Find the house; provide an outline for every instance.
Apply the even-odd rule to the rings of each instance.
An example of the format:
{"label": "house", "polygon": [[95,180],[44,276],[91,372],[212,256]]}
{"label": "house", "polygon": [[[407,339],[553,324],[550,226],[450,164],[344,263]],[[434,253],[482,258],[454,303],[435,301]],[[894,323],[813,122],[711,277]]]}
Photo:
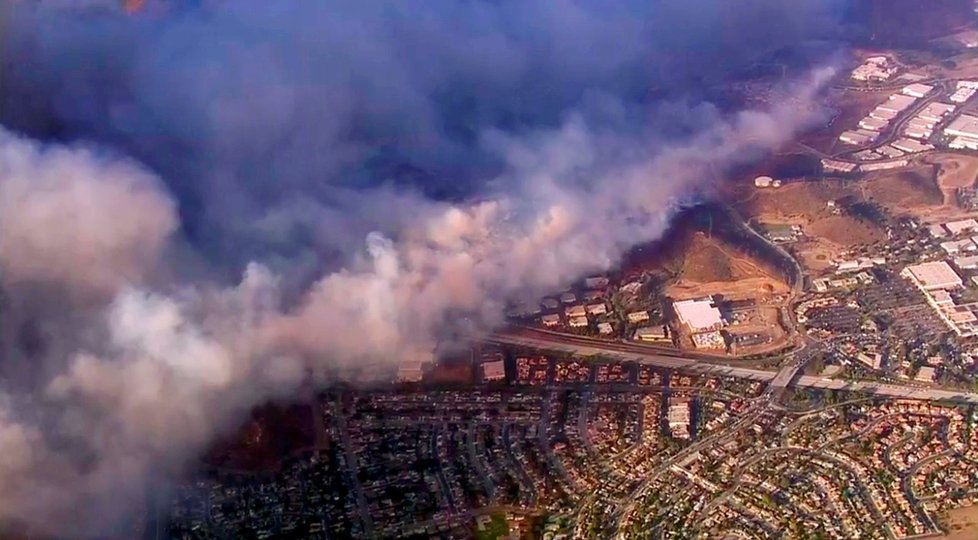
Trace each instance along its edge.
{"label": "house", "polygon": [[657,325],[655,326],[649,326],[636,329],[633,336],[635,340],[649,342],[654,342],[669,341],[669,336],[664,326]]}
{"label": "house", "polygon": [[591,304],[586,307],[587,313],[591,315],[599,315],[606,314],[607,312],[606,304],[602,303],[594,303],[596,304]]}
{"label": "house", "polygon": [[649,311],[637,311],[635,312],[628,313],[626,317],[629,323],[635,324],[649,320]]}
{"label": "house", "polygon": [[565,309],[565,315],[569,318],[585,317],[587,313],[585,306],[579,304],[577,305],[570,306]]}

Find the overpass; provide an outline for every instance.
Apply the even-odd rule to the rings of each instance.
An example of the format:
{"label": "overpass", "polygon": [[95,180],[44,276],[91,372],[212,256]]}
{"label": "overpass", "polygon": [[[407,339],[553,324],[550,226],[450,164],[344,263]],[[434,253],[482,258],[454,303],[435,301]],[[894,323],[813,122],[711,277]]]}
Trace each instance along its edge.
{"label": "overpass", "polygon": [[[813,376],[795,376],[804,361],[795,359],[779,373],[767,371],[714,364],[690,358],[681,354],[652,349],[641,345],[617,342],[607,342],[576,336],[531,331],[511,334],[505,333],[493,334],[484,340],[490,343],[584,356],[599,356],[690,373],[741,378],[765,382],[779,387],[794,386],[864,393],[893,398],[933,401],[946,401],[978,404],[978,394],[960,391],[861,381],[838,380]],[[807,349],[796,354],[806,356]],[[818,349],[817,344],[810,349]]]}

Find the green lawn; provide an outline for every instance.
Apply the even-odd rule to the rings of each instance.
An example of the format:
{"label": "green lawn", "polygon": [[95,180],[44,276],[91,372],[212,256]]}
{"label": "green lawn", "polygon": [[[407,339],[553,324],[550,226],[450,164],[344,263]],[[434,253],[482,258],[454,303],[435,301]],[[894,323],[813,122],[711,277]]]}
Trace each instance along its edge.
{"label": "green lawn", "polygon": [[496,513],[489,516],[492,519],[486,523],[483,530],[478,529],[479,519],[477,518],[474,526],[475,540],[496,540],[504,537],[509,534],[509,528],[507,523],[503,514]]}

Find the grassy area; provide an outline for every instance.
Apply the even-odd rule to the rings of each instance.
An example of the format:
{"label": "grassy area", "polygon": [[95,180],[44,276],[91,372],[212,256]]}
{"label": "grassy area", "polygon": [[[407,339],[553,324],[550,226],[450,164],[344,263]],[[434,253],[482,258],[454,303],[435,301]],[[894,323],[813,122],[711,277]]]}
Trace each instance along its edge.
{"label": "grassy area", "polygon": [[488,519],[477,517],[475,526],[474,535],[475,540],[496,540],[506,537],[509,533],[509,528],[504,515],[500,513],[496,513],[488,515]]}

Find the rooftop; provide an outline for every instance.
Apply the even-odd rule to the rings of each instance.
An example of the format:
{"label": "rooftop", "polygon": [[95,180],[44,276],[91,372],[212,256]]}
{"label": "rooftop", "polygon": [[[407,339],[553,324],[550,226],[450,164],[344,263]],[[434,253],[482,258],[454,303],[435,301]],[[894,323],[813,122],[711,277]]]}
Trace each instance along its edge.
{"label": "rooftop", "polygon": [[714,304],[711,298],[700,299],[680,301],[673,304],[673,307],[681,323],[685,324],[693,331],[704,331],[713,329],[723,324],[723,320],[721,312]]}
{"label": "rooftop", "polygon": [[941,261],[937,262],[929,262],[908,266],[905,271],[923,288],[927,290],[958,287],[962,286],[962,280],[947,262]]}
{"label": "rooftop", "polygon": [[961,135],[965,136],[978,137],[978,117],[965,114],[962,114],[947,126],[946,131],[947,132],[953,135]]}

